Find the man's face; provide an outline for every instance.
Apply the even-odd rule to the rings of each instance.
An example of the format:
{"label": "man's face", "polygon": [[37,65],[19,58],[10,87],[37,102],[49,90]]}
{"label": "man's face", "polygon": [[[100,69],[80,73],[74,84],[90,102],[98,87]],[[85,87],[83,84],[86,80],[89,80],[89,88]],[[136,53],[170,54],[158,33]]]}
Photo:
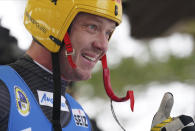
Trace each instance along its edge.
{"label": "man's face", "polygon": [[90,78],[93,67],[94,67],[98,60],[100,60],[102,56],[106,53],[108,46],[108,40],[115,28],[116,23],[112,21],[102,17],[89,14],[85,13],[81,13],[76,16],[76,17],[73,22],[71,28],[70,37],[73,48],[75,50],[75,54],[71,56],[73,57],[72,58],[77,67],[76,69],[73,69],[70,65],[67,60],[67,58],[65,55],[65,46],[61,51],[61,59],[60,57],[61,65],[61,69],[62,75],[65,80],[75,81],[80,80],[85,80]]}

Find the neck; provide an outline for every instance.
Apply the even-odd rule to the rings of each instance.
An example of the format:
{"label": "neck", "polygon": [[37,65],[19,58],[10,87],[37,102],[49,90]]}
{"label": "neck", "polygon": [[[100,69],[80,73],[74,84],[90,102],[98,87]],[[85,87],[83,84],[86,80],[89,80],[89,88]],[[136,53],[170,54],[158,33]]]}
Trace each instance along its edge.
{"label": "neck", "polygon": [[26,53],[35,61],[47,69],[51,71],[52,71],[52,67],[51,54],[48,50],[34,41],[31,43],[31,45],[29,49],[28,49]]}

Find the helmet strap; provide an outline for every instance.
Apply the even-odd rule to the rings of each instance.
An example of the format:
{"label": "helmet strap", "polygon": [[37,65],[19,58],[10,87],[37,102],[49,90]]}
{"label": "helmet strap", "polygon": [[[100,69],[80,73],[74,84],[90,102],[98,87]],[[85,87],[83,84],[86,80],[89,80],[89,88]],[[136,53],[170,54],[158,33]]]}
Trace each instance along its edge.
{"label": "helmet strap", "polygon": [[61,101],[61,79],[59,61],[59,52],[55,53],[51,53],[52,57],[52,62],[53,78],[54,85],[53,98],[53,106],[52,123],[54,131],[62,131],[62,130],[60,122],[60,117]]}
{"label": "helmet strap", "polygon": [[[61,102],[61,75],[60,71],[59,56],[59,52],[55,53],[51,53],[52,59],[52,63],[53,79],[54,83],[53,100],[53,106],[52,123],[54,131],[62,131],[61,125],[60,122],[60,118]],[[68,61],[72,68],[75,69],[76,67],[72,59],[72,55],[74,54],[74,49],[72,47],[70,39],[68,34],[67,32],[64,38],[64,42],[66,50],[66,52],[65,52],[68,59]]]}
{"label": "helmet strap", "polygon": [[73,69],[77,68],[76,67],[76,66],[73,61],[72,59],[72,55],[74,55],[75,51],[72,47],[72,46],[69,35],[68,36],[68,32],[67,32],[64,37],[64,42],[66,50],[65,55],[67,56],[69,64],[70,64]]}

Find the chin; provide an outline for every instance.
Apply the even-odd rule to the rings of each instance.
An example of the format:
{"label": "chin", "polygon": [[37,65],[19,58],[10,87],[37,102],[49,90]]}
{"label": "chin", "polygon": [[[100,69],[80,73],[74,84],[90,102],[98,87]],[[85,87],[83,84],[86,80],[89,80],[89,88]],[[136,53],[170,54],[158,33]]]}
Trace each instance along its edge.
{"label": "chin", "polygon": [[91,73],[84,72],[86,73],[82,72],[83,73],[79,72],[81,73],[76,72],[78,73],[74,73],[74,75],[72,74],[70,78],[70,75],[66,76],[63,76],[63,79],[67,81],[78,81],[87,80],[91,78]]}
{"label": "chin", "polygon": [[80,74],[79,76],[78,74],[77,81],[86,80],[90,79],[91,78],[91,74],[87,75],[87,74],[82,75],[84,74]]}
{"label": "chin", "polygon": [[76,68],[75,72],[74,73],[74,77],[76,80],[77,81],[87,80],[91,78],[91,70],[87,69],[88,70],[80,68]]}
{"label": "chin", "polygon": [[90,76],[84,78],[83,80],[89,80],[91,78],[91,74]]}

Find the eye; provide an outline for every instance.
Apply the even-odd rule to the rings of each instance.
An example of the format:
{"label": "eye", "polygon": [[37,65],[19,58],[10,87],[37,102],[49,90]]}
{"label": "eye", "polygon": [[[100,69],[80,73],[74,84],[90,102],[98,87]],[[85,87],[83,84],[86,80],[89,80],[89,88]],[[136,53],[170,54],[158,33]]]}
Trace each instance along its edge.
{"label": "eye", "polygon": [[108,40],[111,36],[113,32],[111,31],[107,31],[106,33],[106,37]]}
{"label": "eye", "polygon": [[88,25],[87,26],[88,30],[94,32],[98,31],[97,30],[97,26],[92,24]]}

